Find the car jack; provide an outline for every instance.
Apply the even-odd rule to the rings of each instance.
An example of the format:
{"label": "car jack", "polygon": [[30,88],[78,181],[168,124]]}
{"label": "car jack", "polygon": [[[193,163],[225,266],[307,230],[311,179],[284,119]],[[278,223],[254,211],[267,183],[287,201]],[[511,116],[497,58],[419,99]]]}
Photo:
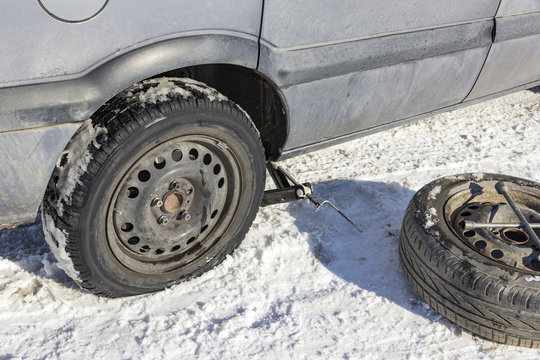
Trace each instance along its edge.
{"label": "car jack", "polygon": [[277,188],[275,189],[265,191],[262,201],[261,206],[266,206],[290,202],[306,198],[316,206],[315,212],[317,212],[325,205],[329,205],[346,220],[361,233],[364,231],[356,224],[336,206],[328,200],[320,202],[313,197],[313,186],[309,183],[304,183],[302,184],[297,181],[285,170],[281,167],[271,162],[267,162],[267,169]]}

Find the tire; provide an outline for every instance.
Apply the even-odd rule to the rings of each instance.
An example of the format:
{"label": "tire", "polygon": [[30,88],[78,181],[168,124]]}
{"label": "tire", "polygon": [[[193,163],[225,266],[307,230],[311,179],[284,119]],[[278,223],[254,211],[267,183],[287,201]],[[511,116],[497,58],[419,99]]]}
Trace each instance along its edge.
{"label": "tire", "polygon": [[[416,193],[410,203],[404,217],[400,238],[399,254],[402,267],[409,281],[420,296],[435,310],[452,322],[481,337],[501,343],[536,348],[540,348],[540,263],[538,259],[539,251],[523,230],[503,228],[466,230],[464,219],[476,217],[475,222],[488,221],[490,215],[493,223],[516,222],[517,217],[510,213],[511,209],[503,196],[493,188],[499,180],[506,184],[512,197],[532,222],[540,222],[540,184],[509,176],[489,174],[465,174],[440,179],[428,184]],[[529,254],[528,258],[519,254]]]}
{"label": "tire", "polygon": [[126,90],[101,108],[81,129],[68,145],[53,174],[42,204],[42,219],[45,236],[61,267],[83,288],[97,295],[109,297],[129,296],[160,290],[182,281],[198,276],[218,264],[240,244],[255,217],[264,191],[265,175],[264,151],[257,130],[247,114],[238,106],[213,89],[189,79],[165,78],[145,81]]}

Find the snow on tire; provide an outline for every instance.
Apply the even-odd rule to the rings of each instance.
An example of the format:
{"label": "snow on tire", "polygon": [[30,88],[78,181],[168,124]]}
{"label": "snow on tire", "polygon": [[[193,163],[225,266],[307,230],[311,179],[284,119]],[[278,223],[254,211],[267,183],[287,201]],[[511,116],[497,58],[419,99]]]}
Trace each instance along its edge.
{"label": "snow on tire", "polygon": [[540,183],[503,175],[487,174],[465,174],[439,179],[425,186],[416,193],[410,203],[404,217],[400,238],[399,254],[402,267],[415,290],[435,310],[452,322],[482,337],[501,343],[536,348],[540,348],[540,251],[524,229],[518,227],[510,228],[506,227],[465,229],[465,224],[480,223],[520,223],[504,197],[495,190],[495,184],[500,181],[508,187],[509,193],[530,223],[540,223]]}

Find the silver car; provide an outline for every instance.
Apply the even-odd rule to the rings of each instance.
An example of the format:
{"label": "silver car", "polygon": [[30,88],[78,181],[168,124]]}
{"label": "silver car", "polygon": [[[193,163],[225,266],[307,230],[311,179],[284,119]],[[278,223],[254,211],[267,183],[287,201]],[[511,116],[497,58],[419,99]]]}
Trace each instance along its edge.
{"label": "silver car", "polygon": [[[170,0],[150,1],[114,0],[30,0],[3,2],[0,11],[2,27],[0,67],[0,228],[34,221],[40,207],[45,236],[61,267],[81,286],[98,295],[114,297],[152,292],[198,275],[218,264],[238,246],[256,215],[263,197],[267,164],[425,117],[540,84],[540,0],[414,0],[406,1],[384,0],[232,0],[227,2]],[[291,187],[275,167],[268,167],[279,185],[278,196],[289,196]],[[267,203],[281,201],[268,193]]]}

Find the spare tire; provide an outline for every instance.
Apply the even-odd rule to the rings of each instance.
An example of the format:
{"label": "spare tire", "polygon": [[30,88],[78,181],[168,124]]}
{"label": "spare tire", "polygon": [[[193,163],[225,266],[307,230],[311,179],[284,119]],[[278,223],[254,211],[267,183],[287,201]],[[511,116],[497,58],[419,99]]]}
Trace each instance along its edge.
{"label": "spare tire", "polygon": [[402,267],[415,290],[435,310],[452,322],[479,336],[501,343],[536,348],[540,348],[540,251],[526,231],[520,226],[466,229],[465,221],[479,223],[520,223],[504,196],[496,191],[495,184],[500,181],[506,185],[509,194],[530,223],[540,223],[540,183],[509,176],[492,174],[465,174],[438,179],[425,186],[416,193],[410,203],[404,217],[400,238],[399,254]]}

